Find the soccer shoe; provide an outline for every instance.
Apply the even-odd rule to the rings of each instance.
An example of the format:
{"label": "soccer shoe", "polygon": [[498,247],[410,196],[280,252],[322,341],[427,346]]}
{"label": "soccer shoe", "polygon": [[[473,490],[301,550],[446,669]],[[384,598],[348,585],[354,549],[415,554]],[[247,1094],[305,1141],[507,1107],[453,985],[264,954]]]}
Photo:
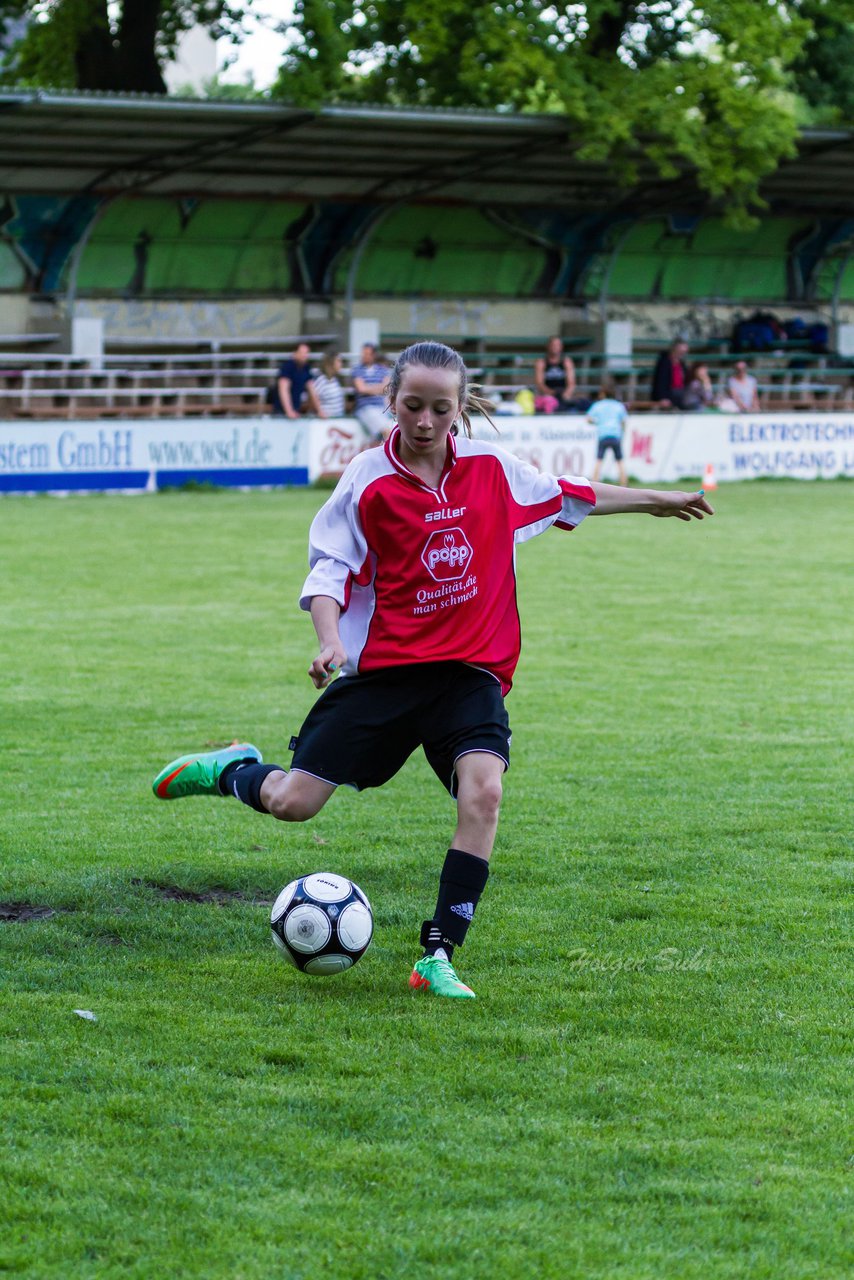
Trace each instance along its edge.
{"label": "soccer shoe", "polygon": [[155,795],[159,798],[166,800],[199,794],[221,795],[218,784],[219,778],[225,767],[236,761],[246,760],[258,763],[262,761],[261,753],[252,744],[236,742],[227,747],[206,753],[183,756],[167,764],[154,780],[152,787]]}
{"label": "soccer shoe", "polygon": [[450,962],[445,958],[432,955],[425,955],[415,965],[409,980],[410,987],[416,991],[429,991],[438,996],[471,999],[476,998],[475,993],[466,985],[459,980]]}

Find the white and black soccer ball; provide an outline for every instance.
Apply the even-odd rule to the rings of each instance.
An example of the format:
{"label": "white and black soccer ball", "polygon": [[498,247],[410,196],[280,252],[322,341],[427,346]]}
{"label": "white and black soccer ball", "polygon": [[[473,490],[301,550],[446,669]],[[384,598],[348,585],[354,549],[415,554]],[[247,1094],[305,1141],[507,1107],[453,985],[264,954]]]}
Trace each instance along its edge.
{"label": "white and black soccer ball", "polygon": [[283,958],[310,975],[331,975],[348,969],[360,959],[370,943],[373,931],[373,915],[369,902],[362,890],[348,879],[333,873],[319,872],[295,879],[283,889],[274,903],[271,914],[272,937]]}

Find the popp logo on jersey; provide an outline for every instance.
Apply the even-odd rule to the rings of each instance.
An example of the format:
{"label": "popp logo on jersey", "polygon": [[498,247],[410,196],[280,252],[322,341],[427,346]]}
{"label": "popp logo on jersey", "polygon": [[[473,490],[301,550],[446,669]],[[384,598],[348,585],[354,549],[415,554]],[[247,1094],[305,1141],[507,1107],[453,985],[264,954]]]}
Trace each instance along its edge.
{"label": "popp logo on jersey", "polygon": [[439,582],[458,580],[469,570],[473,553],[472,549],[463,531],[459,527],[434,531],[427,540],[421,556],[422,561],[433,579]]}

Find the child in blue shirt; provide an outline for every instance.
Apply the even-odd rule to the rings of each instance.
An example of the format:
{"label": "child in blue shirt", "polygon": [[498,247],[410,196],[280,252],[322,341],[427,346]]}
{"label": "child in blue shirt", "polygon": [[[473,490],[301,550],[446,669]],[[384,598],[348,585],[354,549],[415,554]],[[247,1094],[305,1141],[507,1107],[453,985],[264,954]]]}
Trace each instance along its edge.
{"label": "child in blue shirt", "polygon": [[622,440],[628,415],[625,406],[619,398],[614,380],[606,376],[600,386],[597,399],[588,411],[587,420],[597,428],[598,437],[597,458],[592,476],[592,481],[598,481],[601,469],[602,461],[607,451],[612,451],[619,468],[619,484],[625,487],[628,483],[626,469],[623,461]]}

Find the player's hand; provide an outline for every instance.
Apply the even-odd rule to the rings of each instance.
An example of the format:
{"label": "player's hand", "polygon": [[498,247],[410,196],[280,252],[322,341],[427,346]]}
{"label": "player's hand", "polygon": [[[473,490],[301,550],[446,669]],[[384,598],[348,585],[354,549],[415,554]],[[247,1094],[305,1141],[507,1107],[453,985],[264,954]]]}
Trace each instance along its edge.
{"label": "player's hand", "polygon": [[347,655],[340,645],[328,645],[323,648],[311,664],[308,673],[315,686],[319,689],[324,687],[333,680],[347,659]]}
{"label": "player's hand", "polygon": [[707,515],[714,515],[714,510],[705,497],[704,490],[691,493],[679,491],[660,491],[656,493],[657,504],[649,513],[657,517],[675,517],[684,521],[689,521],[693,518],[701,520]]}

